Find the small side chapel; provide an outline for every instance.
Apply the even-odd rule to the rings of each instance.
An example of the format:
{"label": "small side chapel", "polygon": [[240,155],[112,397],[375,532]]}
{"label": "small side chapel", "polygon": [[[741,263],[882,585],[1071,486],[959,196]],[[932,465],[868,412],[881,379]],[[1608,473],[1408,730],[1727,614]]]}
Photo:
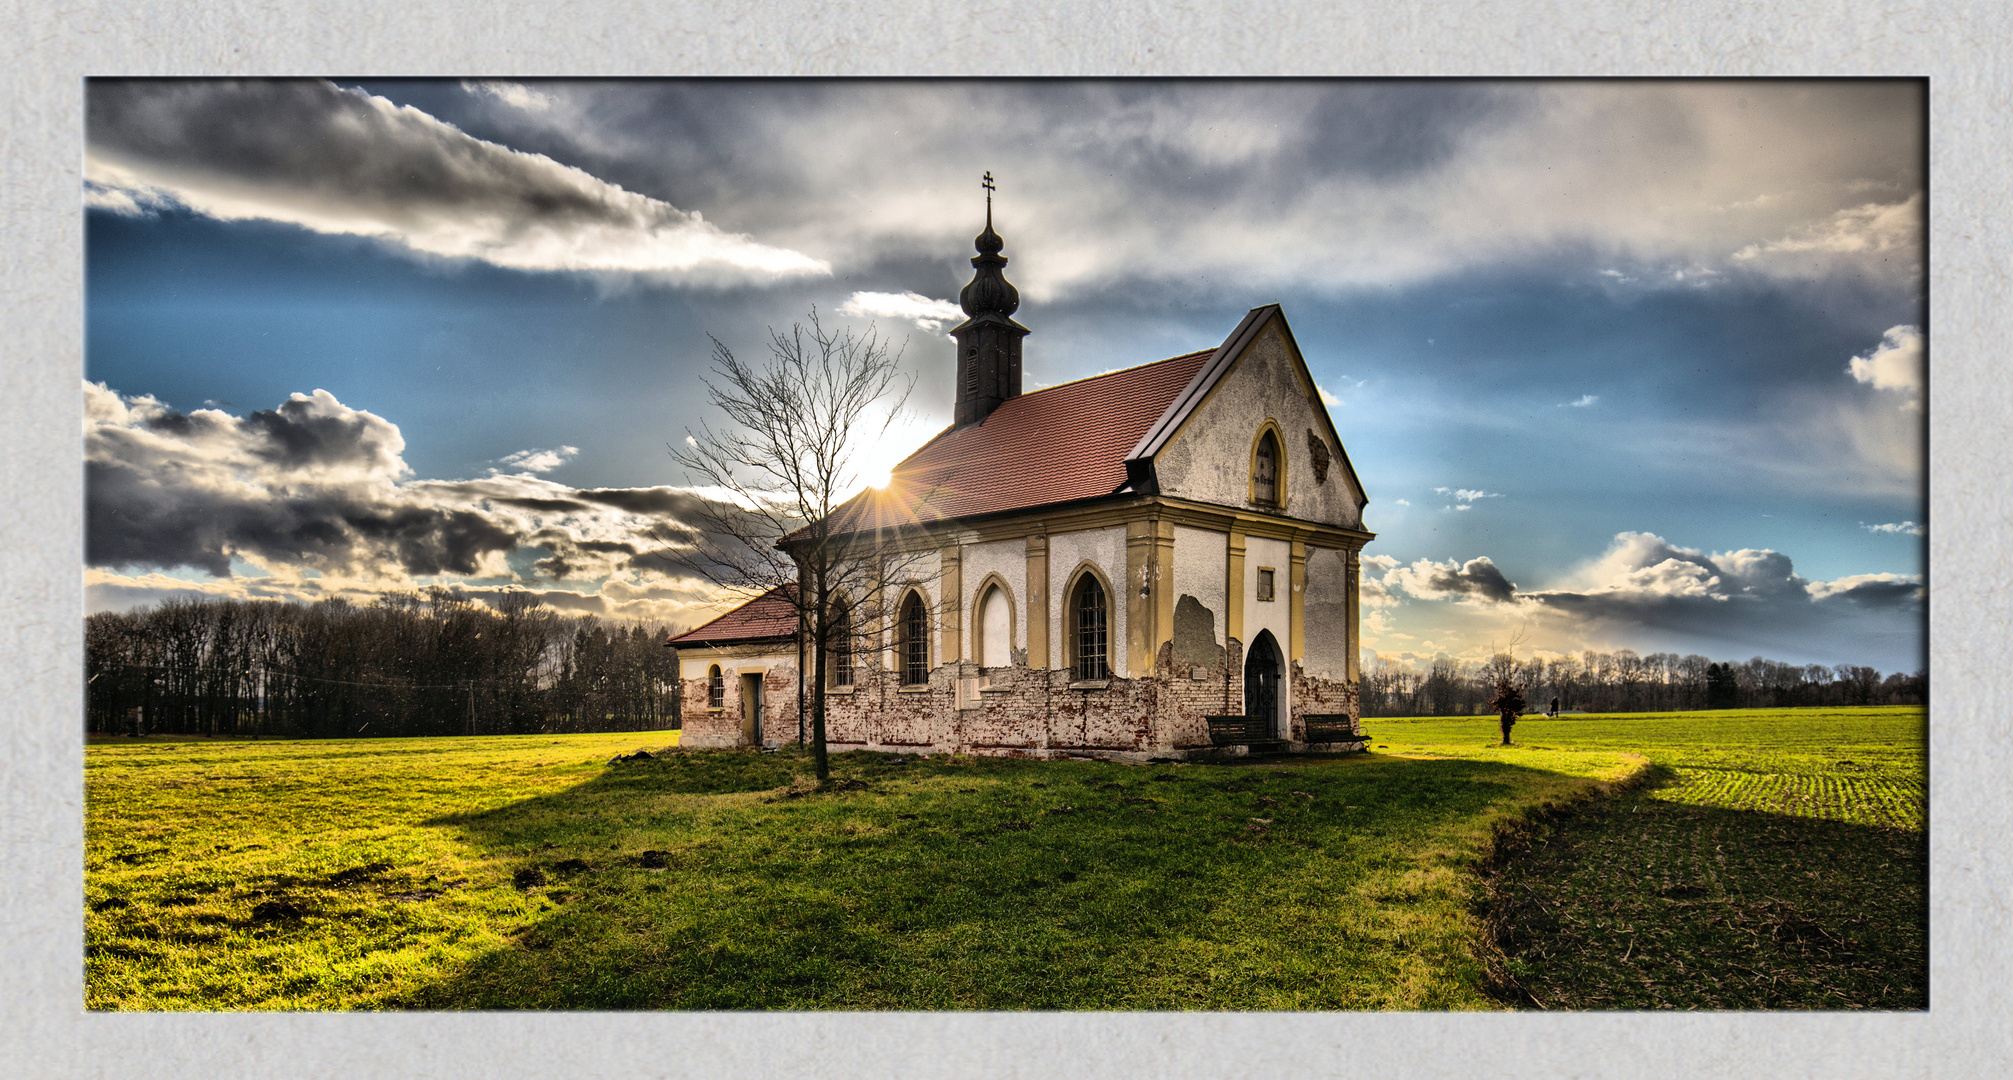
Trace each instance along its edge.
{"label": "small side chapel", "polygon": [[[1296,751],[1309,749],[1307,717],[1322,716],[1320,749],[1359,749],[1359,555],[1374,535],[1362,527],[1366,496],[1278,304],[1253,308],[1217,347],[1023,394],[1019,300],[988,207],[958,325],[955,422],[898,465],[887,488],[860,495],[836,512],[835,532],[867,532],[900,523],[909,574],[878,599],[884,625],[859,628],[827,657],[827,744],[834,752],[851,749],[1139,760],[1215,752],[1205,717],[1242,714]],[[679,650],[685,746],[780,745],[808,730],[809,674],[789,597],[772,592],[667,643]]]}

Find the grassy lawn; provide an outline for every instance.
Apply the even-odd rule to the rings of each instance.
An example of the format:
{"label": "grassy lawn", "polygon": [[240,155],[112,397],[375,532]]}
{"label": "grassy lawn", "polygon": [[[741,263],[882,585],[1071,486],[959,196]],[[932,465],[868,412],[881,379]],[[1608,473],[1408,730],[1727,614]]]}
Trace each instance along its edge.
{"label": "grassy lawn", "polygon": [[[1655,764],[1643,785],[1536,830],[1522,849],[1507,851],[1487,879],[1492,927],[1506,955],[1507,999],[1545,1008],[1828,1009],[1919,1009],[1928,1007],[1925,712],[1917,707],[1524,719],[1513,737],[1534,751],[1645,749]],[[1465,757],[1498,736],[1490,719],[1365,721],[1394,752]]]}
{"label": "grassy lawn", "polygon": [[838,791],[806,793],[804,757],[706,750],[610,766],[614,753],[669,743],[671,734],[334,741],[101,741],[86,751],[86,1003],[91,1009],[720,1008],[1472,1009],[1502,1007],[1484,991],[1483,881],[1472,872],[1500,823],[1642,772],[1634,746],[1448,746],[1276,763],[1134,767],[1098,763],[837,756]]}

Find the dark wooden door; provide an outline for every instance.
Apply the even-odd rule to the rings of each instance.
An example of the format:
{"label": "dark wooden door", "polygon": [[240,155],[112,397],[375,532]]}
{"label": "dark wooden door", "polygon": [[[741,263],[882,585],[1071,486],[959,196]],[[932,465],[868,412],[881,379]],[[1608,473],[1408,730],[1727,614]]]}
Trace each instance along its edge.
{"label": "dark wooden door", "polygon": [[1263,718],[1270,734],[1278,738],[1278,722],[1283,676],[1283,661],[1275,640],[1269,631],[1261,631],[1247,653],[1244,676],[1245,716]]}

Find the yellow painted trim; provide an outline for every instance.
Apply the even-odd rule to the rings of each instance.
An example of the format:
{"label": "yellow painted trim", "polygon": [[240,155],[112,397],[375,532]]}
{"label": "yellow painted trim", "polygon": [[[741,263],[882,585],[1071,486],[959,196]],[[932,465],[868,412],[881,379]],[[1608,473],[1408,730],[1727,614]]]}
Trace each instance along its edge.
{"label": "yellow painted trim", "polygon": [[1128,616],[1126,677],[1138,677],[1152,668],[1153,638],[1151,595],[1152,557],[1155,541],[1153,520],[1134,520],[1126,524],[1126,589],[1124,599]]}
{"label": "yellow painted trim", "polygon": [[1045,671],[1050,665],[1049,632],[1049,606],[1048,542],[1046,534],[1038,533],[1026,536],[1027,587],[1029,591],[1027,622],[1028,661],[1029,667]]}
{"label": "yellow painted trim", "polygon": [[1246,549],[1246,533],[1242,530],[1233,528],[1227,532],[1226,635],[1242,644],[1244,636],[1244,588]]}
{"label": "yellow painted trim", "polygon": [[942,591],[941,634],[939,653],[944,663],[957,663],[962,657],[962,640],[961,609],[958,601],[962,594],[961,548],[954,545],[941,550],[940,585]]}

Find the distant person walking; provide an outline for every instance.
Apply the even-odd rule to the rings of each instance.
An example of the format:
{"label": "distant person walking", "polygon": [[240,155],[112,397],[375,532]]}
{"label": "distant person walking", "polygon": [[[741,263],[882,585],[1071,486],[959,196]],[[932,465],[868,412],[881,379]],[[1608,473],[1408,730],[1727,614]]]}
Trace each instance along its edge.
{"label": "distant person walking", "polygon": [[1550,702],[1550,707],[1547,716],[1550,718],[1556,718],[1560,709],[1560,701],[1559,697],[1555,695]]}

